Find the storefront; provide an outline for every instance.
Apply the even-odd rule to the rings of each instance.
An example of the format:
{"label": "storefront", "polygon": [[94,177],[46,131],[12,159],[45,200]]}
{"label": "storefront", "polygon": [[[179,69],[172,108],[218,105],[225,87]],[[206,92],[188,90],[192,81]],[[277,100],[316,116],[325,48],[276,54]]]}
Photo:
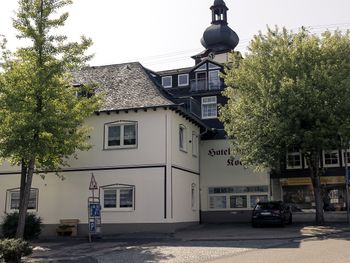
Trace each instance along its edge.
{"label": "storefront", "polygon": [[213,223],[226,222],[249,222],[251,218],[251,212],[253,208],[258,201],[263,201],[271,199],[270,195],[269,174],[267,170],[263,172],[255,172],[253,169],[243,166],[238,156],[233,156],[227,140],[209,140],[205,141],[201,141],[200,169],[201,173],[200,181],[201,199],[201,221]]}
{"label": "storefront", "polygon": [[[315,209],[315,203],[312,183],[310,178],[306,177],[298,177],[296,178],[281,178],[280,183],[283,200],[288,203],[294,204],[296,209]],[[346,192],[345,181],[344,176],[321,176],[322,192],[322,196],[324,204],[324,211],[339,211],[346,210]]]}

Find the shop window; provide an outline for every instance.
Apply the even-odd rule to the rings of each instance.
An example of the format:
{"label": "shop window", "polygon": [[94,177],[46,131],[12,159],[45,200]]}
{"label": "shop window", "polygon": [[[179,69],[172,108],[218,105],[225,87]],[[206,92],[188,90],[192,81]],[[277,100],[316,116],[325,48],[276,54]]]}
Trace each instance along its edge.
{"label": "shop window", "polygon": [[209,208],[212,209],[226,209],[226,205],[227,199],[226,201],[226,196],[210,196],[209,199]]}
{"label": "shop window", "polygon": [[286,159],[287,165],[287,169],[301,169],[302,167],[302,162],[301,153],[300,151],[296,151],[294,152],[288,152],[287,155]]}
{"label": "shop window", "polygon": [[250,207],[253,208],[254,208],[257,203],[260,202],[267,202],[268,200],[268,195],[251,195],[250,198]]}
{"label": "shop window", "polygon": [[181,74],[179,75],[178,76],[178,86],[188,86],[189,84],[189,75],[187,74]]}
{"label": "shop window", "polygon": [[181,124],[179,127],[179,149],[182,151],[186,152],[187,150],[187,133],[186,129],[187,130],[185,126]]}
{"label": "shop window", "polygon": [[202,97],[201,101],[202,103],[201,107],[202,113],[202,119],[206,119],[217,118],[217,97],[215,96],[211,96],[209,97]]}
{"label": "shop window", "polygon": [[172,86],[172,76],[165,76],[163,77],[162,78],[162,86],[165,88],[171,88]]}
{"label": "shop window", "polygon": [[108,188],[104,188],[103,191],[103,208],[107,210],[110,209],[130,210],[134,208],[134,188],[130,187],[112,187]]}
{"label": "shop window", "polygon": [[230,196],[230,208],[247,208],[247,196],[245,195],[241,195],[237,196]]}
{"label": "shop window", "polygon": [[113,123],[105,124],[105,149],[109,149],[130,148],[135,148],[137,145],[137,123],[135,122],[115,122]]}
{"label": "shop window", "polygon": [[[8,211],[18,210],[20,205],[20,191],[18,188],[16,189],[7,190],[7,203],[6,207]],[[30,192],[30,194],[28,206],[28,210],[37,210],[38,204],[38,189],[31,189]]]}
{"label": "shop window", "polygon": [[323,151],[323,163],[324,167],[339,167],[339,154],[338,150],[333,150],[331,151]]}
{"label": "shop window", "polygon": [[214,187],[208,187],[209,199],[209,209],[215,210],[232,209],[242,209],[244,210],[253,208],[258,201],[268,200],[268,185],[263,185],[259,186],[248,186]]}

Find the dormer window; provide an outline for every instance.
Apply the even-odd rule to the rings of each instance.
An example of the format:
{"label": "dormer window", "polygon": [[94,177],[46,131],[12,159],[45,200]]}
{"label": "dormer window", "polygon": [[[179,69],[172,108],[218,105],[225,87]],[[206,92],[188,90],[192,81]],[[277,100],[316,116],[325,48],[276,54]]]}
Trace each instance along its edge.
{"label": "dormer window", "polygon": [[178,75],[178,86],[188,86],[189,84],[189,75],[187,74],[180,74],[182,75]]}
{"label": "dormer window", "polygon": [[163,77],[162,78],[162,86],[165,88],[171,88],[172,86],[172,76],[165,76]]}

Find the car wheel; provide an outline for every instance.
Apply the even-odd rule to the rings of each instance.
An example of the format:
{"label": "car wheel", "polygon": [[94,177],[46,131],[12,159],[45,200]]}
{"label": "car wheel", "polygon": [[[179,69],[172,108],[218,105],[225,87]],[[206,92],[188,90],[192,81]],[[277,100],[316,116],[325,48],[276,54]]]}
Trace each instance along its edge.
{"label": "car wheel", "polygon": [[291,213],[288,220],[288,224],[291,225],[293,222],[292,215]]}
{"label": "car wheel", "polygon": [[284,227],[285,225],[284,219],[282,218],[281,217],[280,227]]}

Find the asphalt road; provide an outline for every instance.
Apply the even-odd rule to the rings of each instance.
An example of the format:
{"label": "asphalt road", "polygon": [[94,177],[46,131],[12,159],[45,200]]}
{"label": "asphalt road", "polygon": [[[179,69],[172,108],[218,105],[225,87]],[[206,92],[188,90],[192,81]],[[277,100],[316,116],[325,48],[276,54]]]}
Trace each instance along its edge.
{"label": "asphalt road", "polygon": [[342,234],[319,238],[314,238],[299,240],[286,240],[278,245],[276,246],[273,245],[268,248],[260,248],[248,250],[241,253],[235,254],[228,256],[224,256],[218,259],[206,261],[212,263],[225,263],[229,262],[250,263],[254,262],[255,263],[280,263],[284,262],[293,263],[339,263],[350,262],[350,233],[344,233]]}
{"label": "asphalt road", "polygon": [[[282,263],[286,262],[291,263],[317,263],[324,262],[331,263],[335,262],[339,263],[350,262],[350,232],[342,232],[342,233],[326,235],[317,237],[304,237],[261,239],[237,240],[192,240],[167,239],[161,240],[142,240],[116,241],[110,240],[93,243],[79,242],[75,243],[65,242],[57,243],[53,242],[42,246],[38,245],[34,254],[25,262],[52,262],[59,263],[63,262],[106,263],[114,262],[123,263],[140,263],[144,262],[151,263],[155,262],[166,263],[217,263],[236,262],[243,263],[247,262],[262,263]],[[266,231],[270,229],[262,229]]]}

